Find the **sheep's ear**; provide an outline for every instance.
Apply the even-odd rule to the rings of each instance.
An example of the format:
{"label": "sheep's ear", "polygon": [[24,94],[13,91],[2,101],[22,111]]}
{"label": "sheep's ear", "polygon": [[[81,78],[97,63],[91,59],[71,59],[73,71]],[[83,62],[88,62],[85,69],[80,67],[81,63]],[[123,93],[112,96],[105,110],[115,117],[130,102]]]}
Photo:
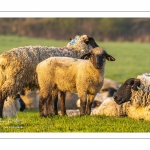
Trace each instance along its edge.
{"label": "sheep's ear", "polygon": [[132,89],[136,91],[138,91],[138,90],[140,86],[140,84],[141,84],[139,79],[134,79],[134,84],[132,85]]}
{"label": "sheep's ear", "polygon": [[81,56],[81,59],[89,59],[91,55],[90,51],[89,53],[87,53]]}
{"label": "sheep's ear", "polygon": [[105,52],[105,56],[108,61],[115,61],[116,59],[112,56],[106,53]]}

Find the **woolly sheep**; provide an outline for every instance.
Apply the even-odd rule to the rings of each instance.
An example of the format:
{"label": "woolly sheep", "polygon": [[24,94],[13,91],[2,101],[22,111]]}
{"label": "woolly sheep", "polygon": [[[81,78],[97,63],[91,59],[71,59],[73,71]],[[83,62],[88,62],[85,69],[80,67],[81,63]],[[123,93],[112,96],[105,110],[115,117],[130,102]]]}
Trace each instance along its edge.
{"label": "woolly sheep", "polygon": [[150,120],[150,87],[150,74],[146,73],[143,74],[139,75],[138,74],[137,78],[130,78],[125,81],[114,95],[114,98],[108,99],[103,102],[100,106],[92,110],[91,115],[102,115],[113,116],[127,116],[131,118],[141,120],[139,119],[146,120]]}
{"label": "woolly sheep", "polygon": [[17,111],[24,111],[25,107],[25,104],[22,99],[21,99],[19,94],[17,94],[15,98],[9,97],[8,96],[4,103],[3,115],[4,119],[6,117],[10,118],[11,117],[15,117],[17,115]]}
{"label": "woolly sheep", "polygon": [[[110,61],[114,61],[115,59],[104,50],[98,47],[93,49],[88,53],[82,56],[81,58],[89,58],[89,60],[84,60],[71,58],[63,57],[52,57],[47,59],[43,61],[37,65],[36,72],[38,77],[38,81],[40,89],[39,98],[39,110],[40,116],[43,116],[43,106],[48,98],[48,97],[52,97],[49,103],[51,106],[51,110],[53,110],[53,101],[57,95],[58,91],[67,92],[78,93],[78,95],[81,101],[80,114],[82,115],[86,113],[86,114],[90,114],[91,112],[91,105],[97,92],[99,91],[103,84],[106,59]],[[85,110],[86,108],[86,102],[87,104],[87,110]],[[88,99],[87,101],[87,97],[88,95]]]}
{"label": "woolly sheep", "polygon": [[36,80],[35,70],[38,63],[44,60],[49,57],[54,56],[65,56],[77,58],[86,53],[91,49],[98,46],[95,42],[93,38],[86,35],[81,35],[83,36],[78,36],[77,41],[72,45],[65,47],[56,47],[36,46],[27,46],[15,48],[0,55],[0,116],[2,119],[3,115],[2,116],[4,101],[7,97],[7,96],[14,97],[19,92],[24,89],[29,90],[34,90],[39,87],[38,86],[37,79]]}

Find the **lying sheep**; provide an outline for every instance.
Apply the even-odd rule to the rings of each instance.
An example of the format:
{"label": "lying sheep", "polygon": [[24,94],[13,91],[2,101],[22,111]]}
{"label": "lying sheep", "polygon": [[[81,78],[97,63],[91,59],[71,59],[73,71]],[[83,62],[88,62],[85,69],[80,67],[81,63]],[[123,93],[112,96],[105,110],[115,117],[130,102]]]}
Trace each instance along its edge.
{"label": "lying sheep", "polygon": [[[45,60],[38,64],[36,70],[38,78],[39,88],[40,86],[39,101],[39,110],[40,116],[43,116],[43,106],[48,98],[48,97],[52,97],[51,98],[49,102],[51,106],[52,111],[53,109],[53,101],[57,95],[58,91],[67,92],[78,93],[78,95],[81,101],[80,114],[82,115],[86,113],[89,114],[91,113],[91,109],[92,101],[93,101],[96,94],[100,89],[102,87],[104,78],[104,74],[106,59],[110,61],[114,61],[115,59],[104,50],[98,47],[93,49],[88,53],[86,54],[81,57],[82,59],[86,58],[88,59],[89,57],[89,60],[83,60],[71,58],[63,57],[52,57]],[[88,99],[87,101],[87,97],[88,95]]]}
{"label": "lying sheep", "polygon": [[9,117],[7,118],[14,117],[17,115],[17,111],[24,111],[25,107],[26,107],[24,102],[21,98],[19,94],[17,94],[15,98],[9,97],[8,96],[4,103],[3,113],[3,117]]}
{"label": "lying sheep", "polygon": [[145,74],[139,75],[138,74],[137,78],[132,78],[128,79],[125,81],[114,95],[114,98],[108,99],[103,102],[99,107],[93,109],[91,115],[97,115],[116,116],[127,116],[131,118],[140,120],[141,119],[146,120],[150,120],[150,87],[150,74],[146,73]]}
{"label": "lying sheep", "polygon": [[66,56],[76,58],[80,58],[83,54],[87,53],[91,49],[98,46],[95,42],[93,38],[86,35],[81,35],[83,36],[78,36],[76,42],[72,45],[65,47],[56,47],[36,46],[28,46],[15,48],[0,55],[0,116],[2,119],[3,115],[2,116],[4,101],[7,97],[7,96],[14,97],[15,97],[16,94],[24,89],[29,90],[34,90],[39,87],[38,86],[35,70],[38,63],[52,56]]}
{"label": "lying sheep", "polygon": [[125,103],[126,102],[130,103],[130,107],[128,107],[127,114],[130,117],[135,119],[139,119],[150,120],[150,75],[149,73],[145,73],[141,75],[138,75],[136,79],[133,78],[131,79],[126,80],[131,82],[126,82],[123,84],[122,85],[114,95],[114,99],[116,103],[120,105]]}
{"label": "lying sheep", "polygon": [[[103,103],[104,100],[105,102],[105,100],[110,98],[113,97],[114,94],[117,90],[113,88],[110,87],[108,88],[103,91],[99,90],[101,91],[101,93],[97,93],[95,97],[93,102],[92,107],[97,107]],[[76,103],[77,107],[80,108],[80,99],[78,99]]]}

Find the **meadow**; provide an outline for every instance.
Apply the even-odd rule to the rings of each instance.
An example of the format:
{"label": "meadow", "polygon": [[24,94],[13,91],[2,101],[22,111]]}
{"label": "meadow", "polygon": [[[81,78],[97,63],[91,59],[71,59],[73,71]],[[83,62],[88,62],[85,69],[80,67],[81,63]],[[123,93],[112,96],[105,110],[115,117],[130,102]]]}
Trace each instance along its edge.
{"label": "meadow", "polygon": [[[17,118],[5,118],[0,120],[0,132],[82,132],[92,132],[96,133],[107,132],[127,132],[131,133],[138,132],[150,132],[150,121],[136,120],[125,117],[117,117],[95,116],[86,116],[78,117],[80,116],[73,117],[61,116],[57,116],[46,118],[40,118],[37,110],[26,110],[23,112],[18,112]],[[149,68],[150,60],[150,43],[121,42],[100,42],[95,39],[98,45],[106,50],[108,54],[109,54],[116,58],[116,62],[111,62],[107,61],[106,66],[105,74],[105,78],[109,78],[116,81],[121,84],[127,79],[133,77],[137,77],[137,75],[150,72],[150,66]],[[47,39],[38,39],[26,37],[12,36],[6,36],[0,35],[0,54],[13,48],[23,46],[32,45],[55,46],[65,46],[70,41],[58,41]]]}

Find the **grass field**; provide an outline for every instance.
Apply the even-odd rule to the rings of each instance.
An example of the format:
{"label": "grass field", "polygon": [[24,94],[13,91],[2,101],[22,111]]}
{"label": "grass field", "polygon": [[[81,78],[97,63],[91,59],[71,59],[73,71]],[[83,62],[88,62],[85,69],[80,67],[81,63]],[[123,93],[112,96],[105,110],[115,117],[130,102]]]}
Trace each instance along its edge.
{"label": "grass field", "polygon": [[[137,132],[150,132],[150,122],[148,121],[136,120],[125,117],[115,117],[97,116],[67,117],[55,116],[51,118],[40,118],[36,109],[31,111],[27,110],[23,112],[18,112],[18,117],[16,118],[7,119],[7,118],[0,120],[0,132],[82,132],[124,132],[128,132],[132,133]],[[107,61],[105,73],[105,77],[115,80],[119,83],[123,83],[127,78],[136,77],[140,74],[150,72],[150,66],[149,68],[150,60],[150,43],[143,43],[121,42],[122,43],[116,42],[100,42],[95,39],[98,45],[104,48],[110,54],[116,58],[116,62],[111,62]],[[15,47],[31,45],[55,46],[64,46],[70,41],[58,41],[41,39],[37,39],[25,37],[11,36],[4,36],[0,35],[0,53],[7,51]]]}
{"label": "grass field", "polygon": [[32,133],[37,132],[52,132],[56,133],[61,132],[59,133],[70,132],[81,133],[86,132],[86,133],[90,132],[95,133],[93,132],[99,133],[103,132],[108,133],[112,132],[115,133],[122,132],[120,133],[128,132],[132,133],[137,132],[141,133],[142,132],[149,132],[150,130],[150,122],[148,121],[144,121],[140,120],[140,121],[125,117],[116,117],[96,116],[77,116],[73,117],[61,116],[57,116],[46,118],[40,118],[38,113],[37,110],[27,110],[23,112],[18,112],[18,114],[17,118],[10,118],[12,119],[6,118],[0,120],[0,132],[28,132]]}

